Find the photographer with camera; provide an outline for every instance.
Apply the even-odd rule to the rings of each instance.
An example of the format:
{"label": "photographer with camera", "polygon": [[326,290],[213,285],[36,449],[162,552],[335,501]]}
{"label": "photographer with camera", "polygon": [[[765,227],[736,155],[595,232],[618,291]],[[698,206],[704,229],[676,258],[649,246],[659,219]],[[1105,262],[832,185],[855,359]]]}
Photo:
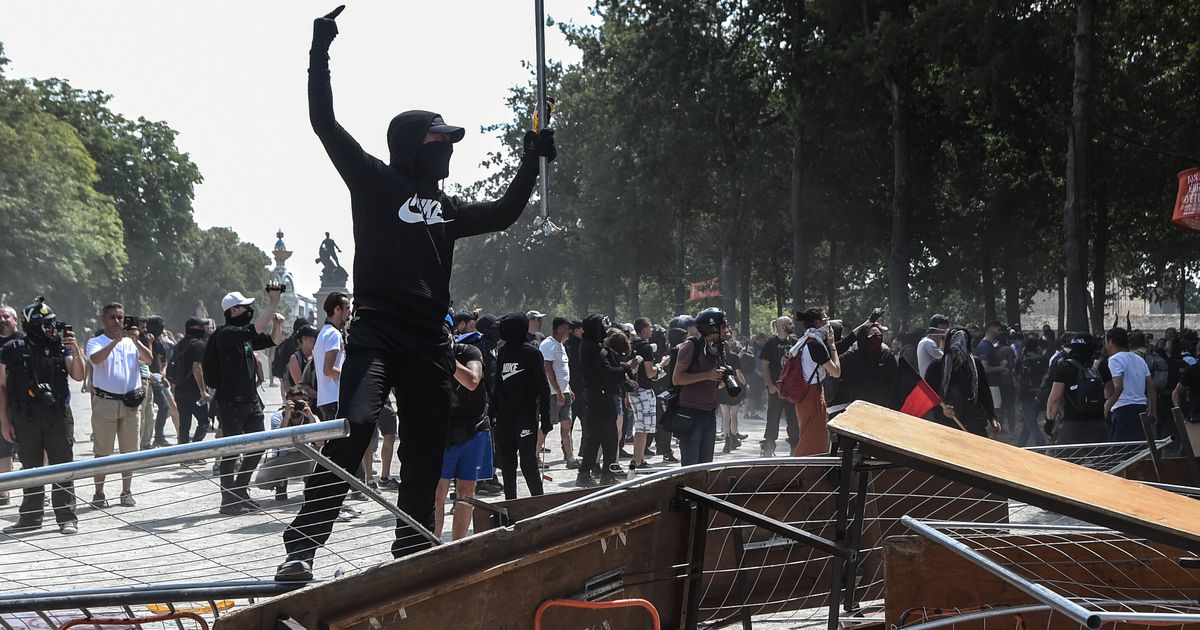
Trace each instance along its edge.
{"label": "photographer with camera", "polygon": [[[611,323],[607,316],[592,313],[582,321],[582,341],[580,349],[581,374],[583,378],[587,400],[585,423],[586,430],[581,453],[582,460],[576,482],[578,487],[591,487],[600,484],[616,483],[613,467],[617,460],[618,441],[617,422],[618,409],[616,399],[622,394],[626,379],[640,364],[640,357],[635,356],[625,363],[619,361],[615,352],[605,345],[606,332]],[[603,453],[602,468],[596,461],[602,449]],[[598,481],[592,474],[594,470],[600,475]]]}
{"label": "photographer with camera", "polygon": [[690,337],[679,347],[672,375],[672,383],[679,388],[678,407],[670,412],[670,428],[679,440],[682,465],[711,462],[715,453],[717,390],[722,384],[732,396],[739,394],[741,389],[737,383],[732,370],[725,362],[725,340],[733,338],[724,312],[714,307],[705,309],[695,316],[695,326],[699,336]]}
{"label": "photographer with camera", "polygon": [[[140,332],[135,320],[126,321],[123,305],[114,302],[104,306],[101,312],[102,333],[88,341],[86,350],[92,366],[92,396],[91,405],[94,455],[98,458],[113,454],[115,442],[123,454],[137,451],[139,447],[139,410],[145,397],[145,392],[140,374],[139,361],[150,363],[153,357],[150,349],[139,341]],[[110,506],[104,493],[105,475],[94,477],[95,493],[89,505],[98,509]],[[119,503],[125,508],[137,505],[131,493],[132,473],[122,473],[122,490]]]}
{"label": "photographer with camera", "polygon": [[[269,300],[267,306],[256,318],[252,305],[255,300],[235,291],[225,295],[222,300],[225,323],[214,332],[206,347],[202,366],[206,384],[214,387],[221,435],[228,437],[264,431],[264,408],[257,389],[259,364],[255,351],[273,347],[284,340],[281,325],[284,317],[276,312],[284,287],[272,281],[264,288]],[[248,495],[248,485],[262,455],[262,451],[242,454],[239,465],[237,456],[222,457],[219,462],[221,493],[220,513],[226,515],[241,515],[258,510],[258,505]],[[270,327],[271,335],[265,334]]]}
{"label": "photographer with camera", "polygon": [[792,456],[821,455],[829,452],[829,438],[826,426],[828,419],[822,382],[828,377],[837,378],[841,376],[841,365],[836,341],[828,316],[823,308],[810,308],[797,315],[800,322],[806,331],[787,353],[789,360],[799,359],[799,376],[807,386],[795,400],[794,405],[799,433],[799,438]]}
{"label": "photographer with camera", "polygon": [[[274,489],[276,501],[287,501],[287,481],[293,477],[301,477],[312,472],[312,460],[294,448],[279,448],[261,460],[254,478],[255,485],[261,488],[269,487]],[[270,419],[270,428],[273,430],[304,425],[318,421],[304,387],[293,384],[287,391],[287,396],[280,409],[274,412]]]}
{"label": "photographer with camera", "polygon": [[[81,351],[71,327],[58,321],[53,311],[40,299],[23,309],[21,319],[26,335],[23,339],[14,339],[0,347],[0,432],[8,442],[15,444],[24,469],[73,461],[74,422],[70,406],[70,389],[67,378],[83,381],[85,370]],[[25,488],[17,523],[4,529],[5,535],[41,529],[44,510],[44,487]],[[75,534],[78,530],[72,481],[52,485],[52,503],[60,534]]]}

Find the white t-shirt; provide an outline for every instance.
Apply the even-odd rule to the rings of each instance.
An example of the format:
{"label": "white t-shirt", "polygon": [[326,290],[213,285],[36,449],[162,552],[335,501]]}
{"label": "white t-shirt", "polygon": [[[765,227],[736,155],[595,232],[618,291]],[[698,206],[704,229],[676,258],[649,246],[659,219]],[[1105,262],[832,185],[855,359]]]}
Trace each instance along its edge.
{"label": "white t-shirt", "polygon": [[[123,338],[116,345],[105,361],[93,365],[92,383],[94,387],[116,395],[122,395],[141,388],[142,384],[139,368],[138,348],[132,339]],[[104,348],[113,340],[102,333],[88,341],[86,351],[89,358]]]}
{"label": "white t-shirt", "polygon": [[1113,378],[1123,377],[1123,389],[1121,395],[1113,406],[1114,409],[1132,405],[1147,405],[1146,379],[1150,374],[1148,366],[1142,358],[1133,352],[1123,351],[1108,357],[1108,366]]}
{"label": "white t-shirt", "polygon": [[551,337],[547,337],[539,347],[544,360],[553,362],[553,370],[558,384],[558,388],[551,387],[552,392],[561,391],[565,394],[571,392],[569,384],[569,368],[567,355],[563,344]]}
{"label": "white t-shirt", "polygon": [[333,324],[326,323],[320,331],[313,350],[314,370],[317,382],[317,406],[338,402],[339,398],[339,383],[332,378],[325,375],[324,370],[326,353],[331,351],[338,352],[334,365],[337,369],[341,368],[345,357],[344,344],[341,333]]}
{"label": "white t-shirt", "polygon": [[943,356],[943,354],[936,341],[928,337],[923,337],[917,345],[916,352],[918,363],[918,372],[923,379],[929,366],[935,361]]}

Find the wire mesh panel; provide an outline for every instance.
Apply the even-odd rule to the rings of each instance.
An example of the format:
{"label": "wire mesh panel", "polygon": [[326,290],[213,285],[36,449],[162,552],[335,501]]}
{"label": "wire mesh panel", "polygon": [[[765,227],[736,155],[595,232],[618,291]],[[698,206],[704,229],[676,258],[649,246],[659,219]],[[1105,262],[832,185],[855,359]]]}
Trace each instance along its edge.
{"label": "wire mesh panel", "polygon": [[[1116,474],[1136,462],[1149,457],[1149,449],[1146,441],[1131,441],[1106,443],[1053,445],[1029,447],[1025,449],[1103,472]],[[1157,448],[1162,449],[1171,442],[1171,438],[1164,438],[1156,443]]]}
{"label": "wire mesh panel", "polygon": [[[976,601],[960,601],[968,609],[986,606],[1040,603],[1049,607],[1038,619],[1059,615],[1055,627],[1078,625],[1096,628],[1109,623],[1127,623],[1146,626],[1175,625],[1200,622],[1200,573],[1180,567],[1179,557],[1189,555],[1180,550],[1121,533],[1094,527],[1010,526],[969,523],[924,522],[906,518],[906,525],[979,568],[978,578],[971,585]],[[917,626],[930,620],[927,613],[911,617]],[[940,579],[938,575],[929,575],[930,582]],[[962,598],[965,591],[959,588],[957,597]],[[956,572],[956,579],[963,580],[963,574]],[[941,607],[947,602],[930,602]]]}

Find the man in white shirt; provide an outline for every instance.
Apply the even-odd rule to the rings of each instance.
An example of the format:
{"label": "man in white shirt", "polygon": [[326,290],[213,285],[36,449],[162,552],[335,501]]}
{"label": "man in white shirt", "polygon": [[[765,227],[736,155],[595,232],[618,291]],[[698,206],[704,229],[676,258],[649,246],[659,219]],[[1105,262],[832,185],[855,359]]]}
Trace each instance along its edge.
{"label": "man in white shirt", "polygon": [[1149,369],[1144,359],[1129,350],[1128,332],[1121,328],[1114,328],[1106,334],[1105,347],[1108,354],[1108,365],[1112,378],[1112,390],[1105,402],[1105,412],[1111,423],[1110,441],[1142,441],[1146,438],[1139,415],[1148,411],[1151,418],[1156,415],[1157,392]]}
{"label": "man in white shirt", "polygon": [[568,469],[578,468],[579,464],[573,455],[572,429],[573,425],[571,412],[573,399],[573,394],[569,384],[570,374],[567,355],[564,343],[571,330],[569,320],[557,316],[552,322],[551,336],[542,341],[539,348],[544,360],[543,364],[547,379],[550,385],[551,395],[549,402],[550,419],[559,423],[563,455]]}
{"label": "man in white shirt", "polygon": [[930,318],[926,336],[918,343],[916,351],[918,364],[916,368],[923,379],[930,364],[943,356],[941,348],[942,338],[949,327],[949,319],[946,315],[936,314]]}
{"label": "man in white shirt", "polygon": [[[152,351],[138,340],[139,332],[136,326],[125,326],[123,306],[114,302],[105,306],[101,313],[102,334],[88,341],[86,351],[92,367],[92,395],[91,406],[94,456],[98,458],[112,455],[115,441],[122,453],[136,452],[139,447],[139,409],[145,394],[139,369],[139,360],[149,363],[152,359]],[[104,493],[105,475],[94,476],[95,494],[90,504],[95,508],[105,508],[109,505]],[[119,503],[126,508],[137,505],[131,493],[132,473],[122,473],[122,490]]]}
{"label": "man in white shirt", "polygon": [[337,418],[341,370],[345,357],[343,333],[350,316],[351,304],[348,296],[339,292],[333,292],[324,300],[324,308],[327,318],[318,335],[312,354],[317,381],[317,405],[323,419],[327,420]]}

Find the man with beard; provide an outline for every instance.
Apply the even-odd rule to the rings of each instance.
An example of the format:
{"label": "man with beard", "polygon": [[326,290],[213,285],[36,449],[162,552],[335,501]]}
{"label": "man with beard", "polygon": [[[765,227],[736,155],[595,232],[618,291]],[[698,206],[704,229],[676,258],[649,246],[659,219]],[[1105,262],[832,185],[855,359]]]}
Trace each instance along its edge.
{"label": "man with beard", "polygon": [[[445,316],[450,306],[449,283],[456,240],[506,229],[518,219],[527,204],[539,173],[539,158],[555,158],[553,131],[527,132],[520,166],[506,193],[495,202],[462,203],[443,194],[439,183],[447,177],[454,143],[464,138],[465,129],[447,124],[438,113],[419,110],[403,112],[391,120],[387,135],[390,158],[388,164],[370,155],[336,121],[333,110],[328,49],[338,32],[335,20],[344,6],[314,21],[308,87],[310,122],[350,192],[356,253],[353,274],[355,306],[341,379],[340,414],[351,424],[351,436],[327,442],[322,452],[337,465],[354,471],[371,440],[379,410],[393,387],[403,425],[398,456],[401,472],[398,506],[428,530],[433,528],[435,491],[439,480],[452,398],[455,366]],[[320,467],[306,479],[305,504],[283,535],[288,554],[275,576],[280,581],[310,580],[315,552],[329,538],[335,516],[346,497],[347,483]],[[397,557],[426,548],[432,543],[398,518],[392,553]]]}
{"label": "man with beard", "polygon": [[[19,331],[16,312],[11,306],[0,304],[0,348],[9,341],[24,337],[23,331]],[[13,444],[0,435],[0,474],[12,471],[12,464]],[[0,492],[0,506],[9,505],[10,501],[7,491]]]}

